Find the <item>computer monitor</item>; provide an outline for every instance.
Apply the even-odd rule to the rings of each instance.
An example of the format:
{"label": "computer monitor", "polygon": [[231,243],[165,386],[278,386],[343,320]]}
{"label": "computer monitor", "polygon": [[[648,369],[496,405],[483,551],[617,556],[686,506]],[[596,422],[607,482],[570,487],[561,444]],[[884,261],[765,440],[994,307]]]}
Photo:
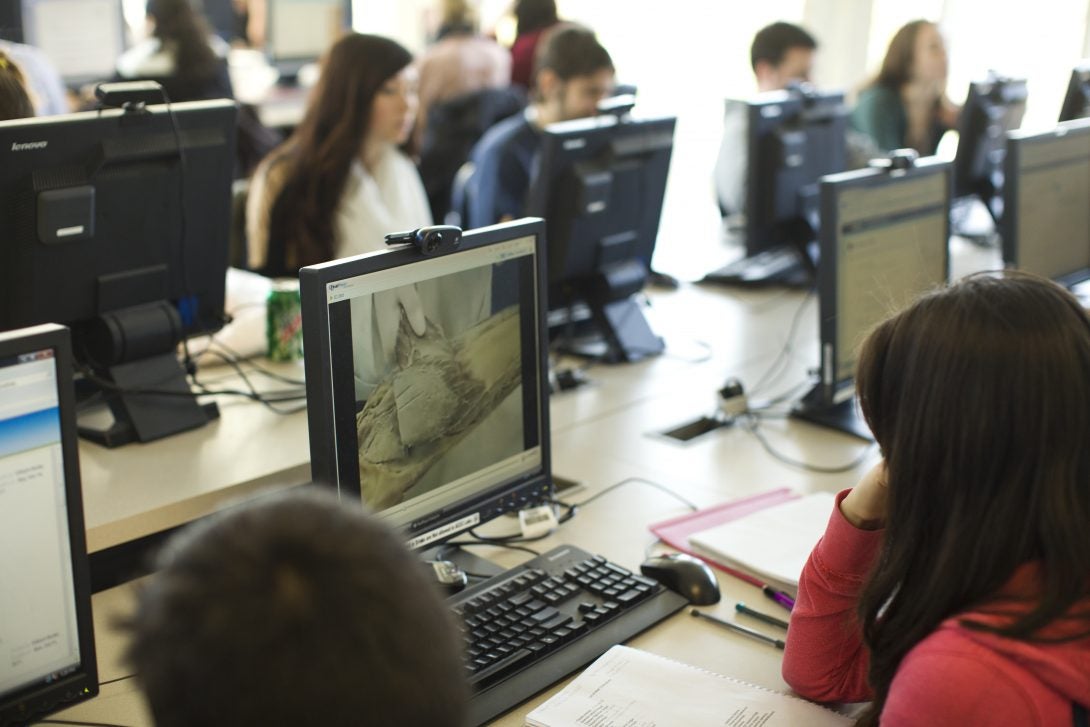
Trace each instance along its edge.
{"label": "computer monitor", "polygon": [[0,599],[0,725],[27,724],[98,693],[98,678],[91,610],[91,591],[82,506],[72,378],[71,346],[67,329],[56,325],[46,325],[0,334],[0,492],[0,574],[3,584]]}
{"label": "computer monitor", "polygon": [[[77,359],[90,381],[97,380],[117,422],[104,433],[81,428],[81,434],[111,446],[133,440],[146,441],[205,424],[215,411],[195,404],[176,356],[176,346],[183,337],[218,330],[223,321],[236,115],[235,102],[220,100],[134,108],[0,122],[0,269],[0,331],[53,321],[73,326]],[[134,392],[145,389],[177,392],[157,396]]]}
{"label": "computer monitor", "polygon": [[954,199],[976,197],[982,201],[997,224],[1002,216],[1003,163],[1006,147],[1006,132],[1019,128],[1026,107],[1027,89],[1025,80],[1009,78],[990,73],[986,80],[971,83],[958,123],[959,140],[954,163]]}
{"label": "computer monitor", "polygon": [[341,35],[352,27],[351,3],[346,0],[267,0],[267,14],[265,40],[265,51],[271,65],[279,71],[282,80],[294,80],[302,66],[317,62]]}
{"label": "computer monitor", "polygon": [[676,117],[637,118],[626,115],[603,114],[598,116],[553,124],[546,126],[527,204],[527,213],[547,219],[549,308],[555,311],[570,310],[576,303],[589,306],[597,331],[606,346],[594,353],[606,361],[630,361],[663,352],[663,340],[653,333],[633,295],[642,290],[647,280],[657,237],[673,146]]}
{"label": "computer monitor", "polygon": [[1060,122],[1083,118],[1090,117],[1090,59],[1083,61],[1073,69],[1059,117]]}
{"label": "computer monitor", "polygon": [[1060,123],[1055,129],[1036,133],[1013,131],[1008,133],[1005,163],[1004,213],[1001,223],[1003,259],[1006,265],[1034,272],[1070,286],[1090,279],[1090,118]]}
{"label": "computer monitor", "polygon": [[49,57],[67,85],[77,87],[83,84],[112,77],[116,72],[115,63],[126,47],[126,29],[122,8],[122,0],[2,0],[6,6],[4,24],[11,23],[6,34],[7,39],[39,47]]}
{"label": "computer monitor", "polygon": [[[843,171],[847,168],[846,145],[848,111],[841,91],[819,91],[803,84],[786,90],[762,93],[746,103],[728,102],[728,116],[744,114],[746,157],[744,176],[744,258],[705,276],[706,281],[733,284],[776,284],[806,286],[812,282],[815,261],[811,244],[816,238],[819,222],[818,181],[822,176]],[[728,124],[728,128],[736,129],[740,124]]]}
{"label": "computer monitor", "polygon": [[828,176],[821,181],[821,228],[820,232],[821,260],[817,278],[820,318],[820,382],[796,405],[793,416],[869,439],[872,435],[856,411],[853,380],[859,346],[869,331],[893,311],[908,304],[921,293],[947,283],[949,266],[948,245],[951,178],[951,164],[927,157],[909,168],[865,169]]}
{"label": "computer monitor", "polygon": [[544,222],[522,220],[466,232],[457,250],[431,257],[409,244],[300,270],[312,475],[315,480],[335,485],[343,496],[355,496],[404,531],[411,547],[425,548],[551,495],[545,319]]}

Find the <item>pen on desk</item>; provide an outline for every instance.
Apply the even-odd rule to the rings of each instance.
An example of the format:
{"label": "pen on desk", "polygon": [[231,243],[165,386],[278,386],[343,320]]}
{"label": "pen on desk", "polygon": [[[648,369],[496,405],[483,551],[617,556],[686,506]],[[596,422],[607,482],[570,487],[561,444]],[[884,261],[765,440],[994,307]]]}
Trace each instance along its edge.
{"label": "pen on desk", "polygon": [[774,626],[785,629],[789,628],[787,622],[769,615],[750,608],[743,603],[738,602],[735,607],[738,612],[754,618]]}
{"label": "pen on desk", "polygon": [[791,596],[768,585],[764,585],[761,590],[766,596],[788,610],[792,610],[795,604],[795,600]]}
{"label": "pen on desk", "polygon": [[774,638],[760,632],[713,616],[699,611],[694,608],[690,610],[690,614],[694,617],[702,618],[720,626],[772,645],[781,650],[785,648],[785,641]]}

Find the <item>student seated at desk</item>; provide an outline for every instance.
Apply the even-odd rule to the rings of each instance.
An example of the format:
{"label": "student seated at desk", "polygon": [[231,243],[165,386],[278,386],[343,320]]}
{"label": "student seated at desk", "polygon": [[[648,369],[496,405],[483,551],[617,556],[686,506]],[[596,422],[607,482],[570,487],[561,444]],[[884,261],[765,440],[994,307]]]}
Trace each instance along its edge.
{"label": "student seated at desk", "polygon": [[0,121],[32,117],[36,114],[28,92],[24,75],[21,70],[9,56],[0,50]]}
{"label": "student seated at desk", "polygon": [[850,702],[873,700],[858,724],[951,726],[1069,725],[1090,702],[1090,478],[1090,319],[1073,296],[1053,283],[1030,275],[1009,273],[1000,278],[975,276],[923,298],[877,327],[862,346],[856,388],[863,413],[885,457],[855,488],[841,493],[827,529],[804,568],[786,642],[783,679],[803,696],[820,701]]}
{"label": "student seated at desk", "polygon": [[173,537],[159,556],[158,570],[141,592],[135,614],[127,625],[132,634],[128,657],[146,696],[157,727],[322,726],[409,725],[459,727],[465,724],[468,690],[464,677],[460,634],[435,585],[428,581],[423,566],[387,525],[364,513],[359,501],[341,504],[332,493],[313,491],[263,497],[213,516]]}
{"label": "student seated at desk", "polygon": [[431,224],[431,214],[420,178],[413,163],[398,149],[413,128],[416,108],[416,77],[410,52],[394,41],[379,36],[348,33],[333,45],[322,65],[321,77],[311,96],[303,121],[290,138],[270,154],[254,174],[247,202],[247,242],[250,267],[272,276],[294,275],[300,267],[384,248],[386,234]]}
{"label": "student seated at desk", "polygon": [[545,34],[535,62],[532,103],[525,113],[506,119],[490,129],[473,150],[471,158],[474,168],[473,177],[467,188],[468,227],[475,228],[522,216],[524,211],[541,142],[540,130],[549,124],[592,116],[597,113],[597,105],[610,94],[614,84],[614,68],[610,55],[589,29],[566,23]]}

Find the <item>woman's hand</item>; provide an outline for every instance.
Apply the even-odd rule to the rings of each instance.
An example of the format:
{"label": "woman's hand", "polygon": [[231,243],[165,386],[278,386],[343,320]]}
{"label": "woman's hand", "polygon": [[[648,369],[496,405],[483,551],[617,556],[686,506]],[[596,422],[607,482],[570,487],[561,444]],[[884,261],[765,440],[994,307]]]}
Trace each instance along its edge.
{"label": "woman's hand", "polygon": [[885,525],[887,516],[888,486],[888,478],[885,462],[881,461],[869,470],[860,481],[840,503],[840,511],[850,524],[859,529],[870,530],[882,529]]}

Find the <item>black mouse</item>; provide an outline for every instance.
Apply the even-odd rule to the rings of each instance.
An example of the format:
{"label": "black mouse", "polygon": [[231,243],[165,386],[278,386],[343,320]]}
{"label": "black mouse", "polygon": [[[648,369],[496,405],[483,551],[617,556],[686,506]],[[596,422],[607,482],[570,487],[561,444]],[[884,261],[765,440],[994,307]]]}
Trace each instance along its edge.
{"label": "black mouse", "polygon": [[697,558],[681,553],[673,553],[650,558],[641,565],[641,572],[688,599],[693,605],[709,605],[717,603],[721,598],[717,578],[710,568]]}

